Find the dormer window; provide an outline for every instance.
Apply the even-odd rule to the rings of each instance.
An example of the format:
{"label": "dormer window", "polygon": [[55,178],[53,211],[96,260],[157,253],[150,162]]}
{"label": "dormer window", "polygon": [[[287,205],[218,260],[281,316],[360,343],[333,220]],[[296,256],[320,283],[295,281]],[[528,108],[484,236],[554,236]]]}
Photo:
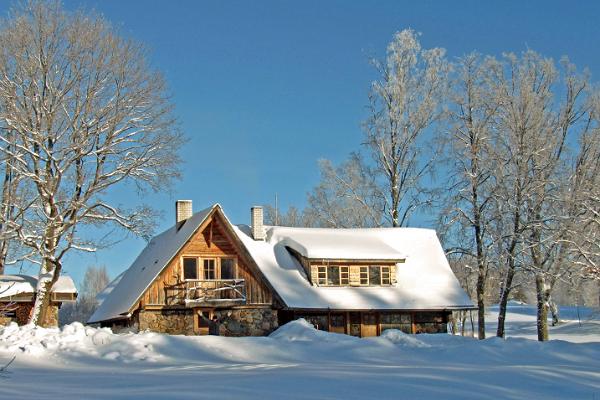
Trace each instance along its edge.
{"label": "dormer window", "polygon": [[391,265],[316,265],[312,264],[312,284],[320,286],[390,286],[395,283],[392,275],[396,273]]}

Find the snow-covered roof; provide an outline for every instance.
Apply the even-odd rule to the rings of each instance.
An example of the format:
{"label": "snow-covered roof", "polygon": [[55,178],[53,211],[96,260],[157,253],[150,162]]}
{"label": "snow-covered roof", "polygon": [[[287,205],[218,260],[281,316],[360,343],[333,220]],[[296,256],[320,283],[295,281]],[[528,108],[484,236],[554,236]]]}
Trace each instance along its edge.
{"label": "snow-covered roof", "polygon": [[[15,275],[0,275],[0,298],[5,298],[22,294],[33,294],[36,290],[38,279],[34,276],[17,274]],[[55,293],[76,294],[77,290],[71,277],[62,274],[52,288],[52,292]]]}
{"label": "snow-covered roof", "polygon": [[163,232],[152,239],[128,269],[112,281],[98,299],[103,301],[98,308],[90,318],[89,323],[128,317],[127,314],[154,280],[174,256],[185,244],[207,217],[218,205],[216,204],[211,207],[196,213],[182,224],[180,223]]}
{"label": "snow-covered roof", "polygon": [[371,260],[401,260],[407,256],[395,246],[388,244],[390,231],[386,229],[323,229],[278,227],[270,230],[266,233],[276,234],[276,240],[283,245],[294,250],[306,258],[315,259],[347,259],[352,260],[356,259]]}
{"label": "snow-covered roof", "polygon": [[[266,241],[253,241],[249,226],[238,225],[234,229],[262,272],[281,298],[289,308],[308,309],[355,309],[359,310],[382,309],[400,309],[413,310],[471,308],[473,304],[460,285],[450,268],[440,243],[434,230],[414,228],[340,229],[266,227]],[[387,287],[317,287],[310,284],[302,267],[286,248],[292,243],[314,244],[319,250],[313,254],[310,248],[304,253],[311,258],[319,258],[323,255],[342,254],[335,250],[336,246],[345,247],[347,242],[357,247],[347,250],[351,256],[324,258],[368,259],[405,258],[405,262],[397,264],[397,285]],[[370,251],[364,244],[373,245],[378,242],[377,251],[385,248],[388,253]],[[315,239],[307,238],[312,234]]]}
{"label": "snow-covered roof", "polygon": [[[458,282],[450,268],[435,231],[427,229],[407,228],[341,229],[266,227],[266,240],[254,241],[247,225],[231,225],[225,216],[226,221],[248,251],[262,273],[286,305],[290,308],[315,309],[408,309],[412,310],[470,308],[473,304]],[[116,278],[98,297],[101,304],[89,320],[89,323],[125,318],[144,292],[208,217],[220,205],[216,205],[194,214],[182,226],[177,225],[154,237],[136,259],[130,268]],[[304,256],[314,259],[406,260],[397,264],[397,285],[388,287],[312,287],[297,259],[285,247],[291,248]]]}

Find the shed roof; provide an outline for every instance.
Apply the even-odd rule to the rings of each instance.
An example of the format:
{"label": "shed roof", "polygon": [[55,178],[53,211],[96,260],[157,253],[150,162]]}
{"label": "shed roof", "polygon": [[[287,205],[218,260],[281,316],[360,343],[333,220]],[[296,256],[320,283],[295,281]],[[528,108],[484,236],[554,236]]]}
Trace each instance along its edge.
{"label": "shed roof", "polygon": [[[36,290],[38,278],[34,276],[19,274],[13,275],[0,275],[0,298],[6,298],[22,294],[33,294]],[[77,294],[77,290],[73,281],[72,278],[66,275],[61,275],[53,286],[51,292],[54,293]]]}

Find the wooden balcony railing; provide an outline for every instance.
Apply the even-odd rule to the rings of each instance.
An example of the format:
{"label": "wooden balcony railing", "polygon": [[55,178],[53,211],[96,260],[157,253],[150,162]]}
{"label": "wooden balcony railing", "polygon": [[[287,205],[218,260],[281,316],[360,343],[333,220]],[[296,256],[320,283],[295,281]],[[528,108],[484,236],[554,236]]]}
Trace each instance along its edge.
{"label": "wooden balcony railing", "polygon": [[243,304],[246,302],[246,288],[244,279],[227,279],[223,280],[189,280],[185,281],[185,302],[187,306],[214,304],[215,305],[224,303]]}

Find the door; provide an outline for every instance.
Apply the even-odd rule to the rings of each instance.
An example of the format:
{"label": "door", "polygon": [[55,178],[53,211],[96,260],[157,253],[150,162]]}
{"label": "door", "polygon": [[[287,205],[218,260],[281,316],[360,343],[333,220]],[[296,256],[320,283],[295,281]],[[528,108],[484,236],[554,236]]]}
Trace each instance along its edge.
{"label": "door", "polygon": [[346,318],[345,314],[339,313],[331,313],[330,316],[330,332],[338,333],[342,333],[342,334],[346,333]]}
{"label": "door", "polygon": [[195,309],[194,315],[195,323],[195,333],[198,335],[208,335],[209,331],[209,322],[212,318],[212,314],[213,314],[211,309]]}
{"label": "door", "polygon": [[350,312],[349,315],[349,334],[353,336],[360,337],[361,335],[361,318],[360,313],[356,312]]}
{"label": "door", "polygon": [[361,337],[377,336],[377,326],[378,328],[377,313],[362,313],[362,322]]}

